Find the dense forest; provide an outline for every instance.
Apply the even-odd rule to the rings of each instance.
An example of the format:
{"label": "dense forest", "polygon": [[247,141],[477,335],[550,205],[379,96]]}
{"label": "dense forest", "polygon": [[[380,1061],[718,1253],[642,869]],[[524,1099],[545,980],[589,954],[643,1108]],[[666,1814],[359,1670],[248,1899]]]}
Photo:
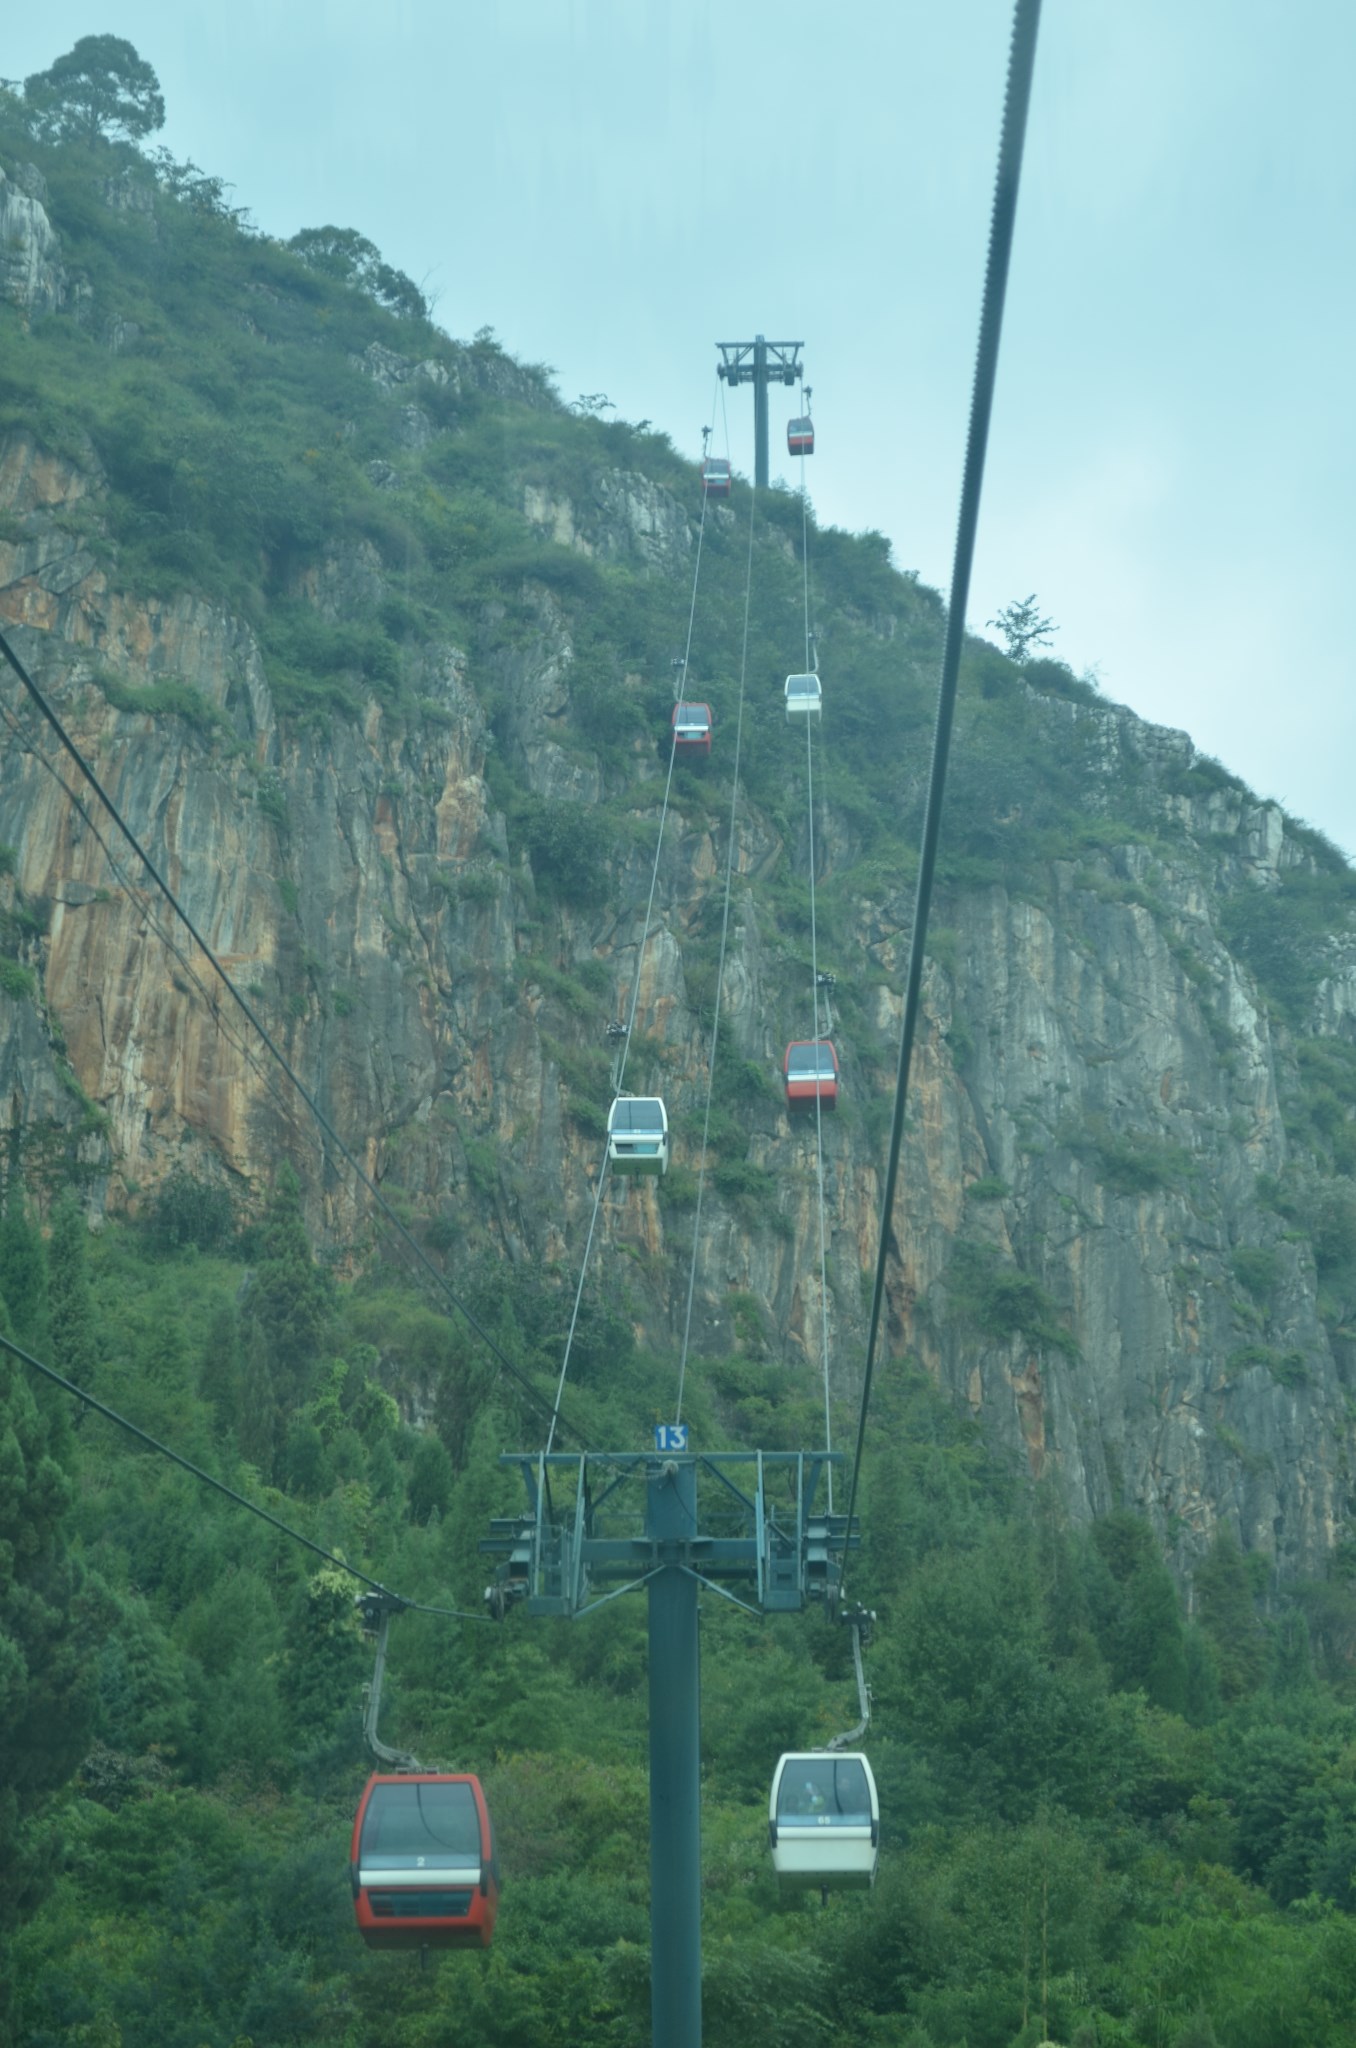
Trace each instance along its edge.
{"label": "dense forest", "polygon": [[[768,1779],[779,1752],[815,1745],[855,1719],[850,1642],[825,1612],[759,1621],[708,1598],[702,1607],[704,2036],[716,2048],[1338,2048],[1356,2002],[1356,1551],[1340,1539],[1321,1570],[1284,1574],[1222,1512],[1188,1577],[1132,1502],[1091,1521],[897,1344],[875,1397],[853,1595],[875,1610],[870,1741],[885,1816],[880,1877],[870,1896],[779,1898],[765,1847]],[[611,555],[599,477],[639,479],[690,502],[693,472],[663,436],[561,401],[488,333],[454,344],[415,289],[355,230],[322,227],[286,246],[230,205],[229,188],[150,144],[164,115],[151,67],[123,42],[96,37],[0,101],[0,166],[13,187],[41,195],[62,247],[51,305],[0,305],[0,432],[88,467],[102,495],[62,512],[111,587],[170,605],[181,592],[241,621],[260,651],[282,726],[320,738],[374,705],[435,740],[449,716],[431,681],[434,645],[455,644],[485,678],[486,777],[504,843],[439,871],[437,911],[473,949],[492,904],[511,899],[514,968],[502,976],[505,1015],[528,989],[552,1033],[575,1139],[597,1147],[611,981],[577,921],[644,891],[686,570]],[[5,1353],[0,1355],[0,2037],[28,2048],[639,2048],[649,2035],[645,1610],[622,1599],[579,1622],[398,1617],[382,1714],[387,1738],[482,1778],[497,1823],[505,1895],[492,1951],[420,1968],[356,1940],[347,1881],[348,1832],[367,1766],[360,1732],[373,1648],[356,1619],[354,1582]],[[382,1187],[514,1372],[427,1288],[369,1208],[354,1228],[326,1228],[336,1167],[304,1141],[279,1144],[257,1178],[187,1145],[142,1186],[117,1161],[117,1121],[85,1087],[43,997],[51,906],[23,888],[18,845],[0,846],[0,1020],[37,1019],[66,1107],[42,1132],[11,1127],[0,1216],[0,1332],[333,1555],[427,1605],[481,1614],[489,1519],[519,1506],[500,1453],[535,1446],[549,1405],[571,1302],[569,1260],[506,1257],[503,1221],[533,1193],[483,1133],[459,1137],[462,1180],[436,1189],[417,1135],[390,1139]],[[967,652],[934,968],[950,974],[964,891],[1054,904],[1069,877],[1120,913],[1169,925],[1152,864],[1185,859],[1164,818],[1241,787],[1218,764],[1176,757],[1089,799],[1096,691],[1059,662],[976,641]],[[1315,832],[1270,893],[1243,886],[1230,847],[1193,841],[1222,923],[1284,1055],[1287,1161],[1258,1191],[1256,1240],[1230,1251],[1234,1372],[1295,1395],[1315,1361],[1285,1332],[1279,1306],[1290,1269],[1313,1268],[1320,1327],[1340,1362],[1356,1283],[1356,1050],[1311,1005],[1352,909],[1345,863]],[[821,628],[851,686],[823,768],[840,858],[820,913],[837,919],[856,1096],[834,1142],[878,1156],[889,1114],[888,974],[856,951],[864,905],[898,924],[914,870],[942,610],[880,537],[817,531]],[[652,1305],[675,1287],[676,1259],[638,1243],[584,1299],[573,1347],[568,1409],[595,1446],[640,1447],[670,1410],[675,1361]],[[728,1342],[695,1359],[684,1413],[703,1448],[799,1448],[823,1428],[814,1364],[752,1292],[728,1294]],[[297,790],[243,759],[227,718],[184,679],[92,658],[84,681],[135,730],[181,733],[249,778],[249,817],[280,851],[277,894],[289,918],[304,897]],[[1068,1307],[984,1220],[1012,1195],[972,1176],[943,1305],[969,1342],[1013,1339],[1078,1366]],[[513,666],[547,614],[568,616],[575,646],[563,755],[602,775],[544,796],[516,771]],[[735,1142],[777,1107],[765,1072],[731,1057],[715,1088],[713,1199],[735,1227],[781,1239],[775,1173]],[[1128,1136],[1074,1104],[1032,1160],[1060,1152],[1110,1199],[1192,1196],[1189,1159],[1165,1139]],[[768,674],[799,599],[802,505],[775,489],[763,504],[751,637]],[[744,525],[712,525],[708,638],[696,651],[719,733],[735,707]],[[280,1031],[343,1030],[362,991],[328,980],[302,943],[259,989]],[[743,773],[749,802],[793,856],[801,830],[775,703],[751,713]],[[804,951],[806,889],[792,856],[757,875],[767,943]],[[368,602],[328,615],[304,595],[315,562],[377,561]],[[709,1025],[717,919],[709,905],[683,962]],[[720,818],[723,785],[684,765],[677,799],[690,819]],[[523,502],[603,504],[588,548]],[[670,1170],[668,1215],[689,1219],[696,1198],[691,1150]],[[974,1054],[958,1004],[948,1039],[957,1067]],[[7,512],[0,542],[22,552],[32,527]],[[1175,967],[1194,986],[1209,979],[1179,937]],[[775,1030],[796,1027],[789,965]]]}

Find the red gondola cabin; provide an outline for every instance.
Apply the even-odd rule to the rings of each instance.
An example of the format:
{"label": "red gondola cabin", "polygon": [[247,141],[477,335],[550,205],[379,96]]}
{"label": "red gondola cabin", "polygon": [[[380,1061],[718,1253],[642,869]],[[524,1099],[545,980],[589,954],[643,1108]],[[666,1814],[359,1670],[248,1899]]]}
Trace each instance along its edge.
{"label": "red gondola cabin", "polygon": [[705,495],[709,497],[727,497],[731,495],[732,484],[731,465],[727,458],[706,458],[702,466],[702,482]]}
{"label": "red gondola cabin", "polygon": [[354,1824],[351,1852],[351,1877],[358,1929],[368,1947],[389,1949],[489,1947],[497,1912],[499,1887],[490,1818],[480,1783],[473,1775],[411,1773],[370,1776]]}
{"label": "red gondola cabin", "polygon": [[709,704],[681,701],[674,706],[672,717],[673,744],[677,750],[687,753],[700,751],[709,756],[712,742],[713,718]]}
{"label": "red gondola cabin", "polygon": [[787,1104],[792,1107],[812,1107],[817,1099],[824,1109],[836,1109],[839,1071],[836,1053],[832,1041],[824,1040],[792,1042],[787,1048],[784,1060],[784,1072]]}
{"label": "red gondola cabin", "polygon": [[788,421],[787,434],[788,452],[793,455],[812,455],[814,451],[814,431],[813,420],[808,415]]}

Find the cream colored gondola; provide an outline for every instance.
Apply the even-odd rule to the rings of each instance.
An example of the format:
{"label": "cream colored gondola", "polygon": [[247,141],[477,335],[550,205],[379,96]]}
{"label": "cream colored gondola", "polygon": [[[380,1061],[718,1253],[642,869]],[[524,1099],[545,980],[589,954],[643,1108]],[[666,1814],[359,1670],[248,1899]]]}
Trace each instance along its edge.
{"label": "cream colored gondola", "polygon": [[660,1098],[636,1097],[622,1094],[614,1101],[608,1122],[609,1157],[613,1171],[618,1174],[660,1176],[667,1171],[669,1152],[668,1124],[664,1103]]}
{"label": "cream colored gondola", "polygon": [[787,675],[785,686],[785,703],[788,722],[800,717],[817,719],[821,718],[822,692],[820,679],[817,673]]}
{"label": "cream colored gondola", "polygon": [[786,1753],[779,1761],[770,1794],[769,1829],[774,1868],[782,1889],[866,1889],[873,1884],[877,1869],[879,1834],[879,1803],[874,1778],[864,1753],[814,1751]]}

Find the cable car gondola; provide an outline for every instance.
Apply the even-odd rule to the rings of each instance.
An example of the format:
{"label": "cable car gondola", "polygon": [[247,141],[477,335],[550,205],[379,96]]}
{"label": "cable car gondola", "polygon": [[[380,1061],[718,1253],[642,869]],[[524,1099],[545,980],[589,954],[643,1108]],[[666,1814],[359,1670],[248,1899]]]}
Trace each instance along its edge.
{"label": "cable car gondola", "polygon": [[702,465],[702,481],[704,493],[707,497],[727,497],[731,495],[732,485],[731,462],[724,458],[705,458]]}
{"label": "cable car gondola", "polygon": [[812,455],[814,451],[814,431],[813,420],[806,415],[790,420],[787,427],[787,438],[788,452],[793,455]]}
{"label": "cable car gondola", "polygon": [[608,1120],[609,1158],[614,1172],[624,1175],[662,1176],[667,1170],[669,1150],[668,1128],[665,1107],[662,1099],[619,1095],[614,1102]]}
{"label": "cable car gondola", "polygon": [[822,692],[820,679],[817,673],[788,675],[785,684],[786,714],[789,722],[799,716],[816,719],[821,718]]}
{"label": "cable car gondola", "polygon": [[678,751],[689,752],[701,751],[708,755],[711,751],[713,719],[709,704],[681,701],[674,705],[672,717],[673,744]]}
{"label": "cable car gondola", "polygon": [[350,1870],[358,1929],[369,1947],[384,1949],[489,1947],[497,1912],[499,1883],[490,1819],[482,1789],[476,1776],[418,1772],[398,1775],[374,1773],[367,1782],[354,1824]]}
{"label": "cable car gondola", "polygon": [[879,1801],[872,1772],[864,1753],[817,1752],[783,1754],[774,1776],[769,1805],[769,1833],[775,1871],[782,1889],[867,1889],[873,1884],[877,1869],[879,1834]]}
{"label": "cable car gondola", "polygon": [[835,1109],[837,1104],[839,1068],[835,1048],[830,1040],[793,1041],[786,1049],[783,1068],[788,1106],[810,1107],[818,1100],[824,1109]]}

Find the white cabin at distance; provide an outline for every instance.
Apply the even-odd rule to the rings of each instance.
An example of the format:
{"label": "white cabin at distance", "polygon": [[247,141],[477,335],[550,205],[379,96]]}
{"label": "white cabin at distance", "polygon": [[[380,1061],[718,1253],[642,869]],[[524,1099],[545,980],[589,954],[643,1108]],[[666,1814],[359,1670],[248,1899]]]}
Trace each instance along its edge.
{"label": "white cabin at distance", "polygon": [[822,707],[822,691],[819,675],[814,673],[788,675],[785,684],[786,715],[789,721],[799,717],[820,719]]}

